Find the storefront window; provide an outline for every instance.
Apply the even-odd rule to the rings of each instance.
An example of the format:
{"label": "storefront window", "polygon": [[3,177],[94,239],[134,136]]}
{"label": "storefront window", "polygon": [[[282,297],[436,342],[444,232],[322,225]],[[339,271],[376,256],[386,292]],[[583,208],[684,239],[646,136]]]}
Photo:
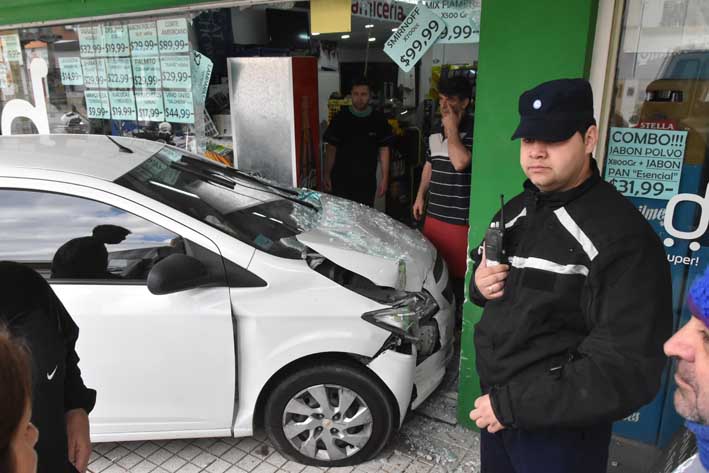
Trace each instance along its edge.
{"label": "storefront window", "polygon": [[[709,262],[709,239],[706,235],[709,218],[707,184],[709,180],[709,50],[709,4],[702,0],[626,0],[618,56],[613,100],[606,147],[605,177],[639,209],[657,232],[666,249],[668,262],[672,268],[675,328],[687,321],[690,315],[685,304],[686,292],[695,278],[706,270]],[[669,373],[664,387],[654,402],[619,425],[617,430],[648,442],[664,444],[682,423],[672,407],[673,373]]]}

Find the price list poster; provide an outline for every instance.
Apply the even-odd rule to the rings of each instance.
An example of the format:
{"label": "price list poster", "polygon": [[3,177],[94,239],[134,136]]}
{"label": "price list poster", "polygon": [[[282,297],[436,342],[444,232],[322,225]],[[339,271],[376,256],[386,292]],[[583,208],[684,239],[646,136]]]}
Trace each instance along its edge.
{"label": "price list poster", "polygon": [[139,22],[128,24],[110,24],[82,25],[79,29],[79,57],[60,58],[61,79],[64,85],[83,86],[88,118],[134,121],[172,122],[190,124],[194,123],[194,110],[187,20],[183,18],[170,18],[154,21]]}

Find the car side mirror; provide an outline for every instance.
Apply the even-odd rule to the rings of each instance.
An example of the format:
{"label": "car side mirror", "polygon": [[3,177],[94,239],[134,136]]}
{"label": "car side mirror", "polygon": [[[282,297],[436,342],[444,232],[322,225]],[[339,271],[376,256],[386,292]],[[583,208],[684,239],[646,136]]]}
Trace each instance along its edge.
{"label": "car side mirror", "polygon": [[159,262],[151,269],[147,277],[147,287],[152,294],[159,295],[169,294],[198,287],[209,282],[209,272],[206,266],[200,261],[190,256],[182,254],[172,254]]}

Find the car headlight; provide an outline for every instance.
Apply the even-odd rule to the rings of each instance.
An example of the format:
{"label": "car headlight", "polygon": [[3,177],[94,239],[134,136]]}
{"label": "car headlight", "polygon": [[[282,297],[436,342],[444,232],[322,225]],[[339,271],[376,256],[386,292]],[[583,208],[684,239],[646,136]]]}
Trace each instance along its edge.
{"label": "car headlight", "polygon": [[422,292],[408,295],[407,297],[395,303],[392,307],[368,312],[363,314],[362,318],[368,322],[402,337],[403,339],[414,342],[418,340],[418,333],[419,321],[430,317],[436,313],[439,309],[438,305],[433,297],[426,290]]}

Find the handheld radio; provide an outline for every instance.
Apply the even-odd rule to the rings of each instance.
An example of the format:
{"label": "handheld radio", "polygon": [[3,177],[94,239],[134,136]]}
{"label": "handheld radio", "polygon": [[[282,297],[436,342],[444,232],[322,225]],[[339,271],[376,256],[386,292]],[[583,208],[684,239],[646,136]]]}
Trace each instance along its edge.
{"label": "handheld radio", "polygon": [[484,243],[487,262],[488,267],[507,263],[507,258],[504,246],[504,234],[505,230],[504,209],[504,195],[500,194],[500,200],[501,204],[500,217],[498,222],[492,222],[486,232]]}

